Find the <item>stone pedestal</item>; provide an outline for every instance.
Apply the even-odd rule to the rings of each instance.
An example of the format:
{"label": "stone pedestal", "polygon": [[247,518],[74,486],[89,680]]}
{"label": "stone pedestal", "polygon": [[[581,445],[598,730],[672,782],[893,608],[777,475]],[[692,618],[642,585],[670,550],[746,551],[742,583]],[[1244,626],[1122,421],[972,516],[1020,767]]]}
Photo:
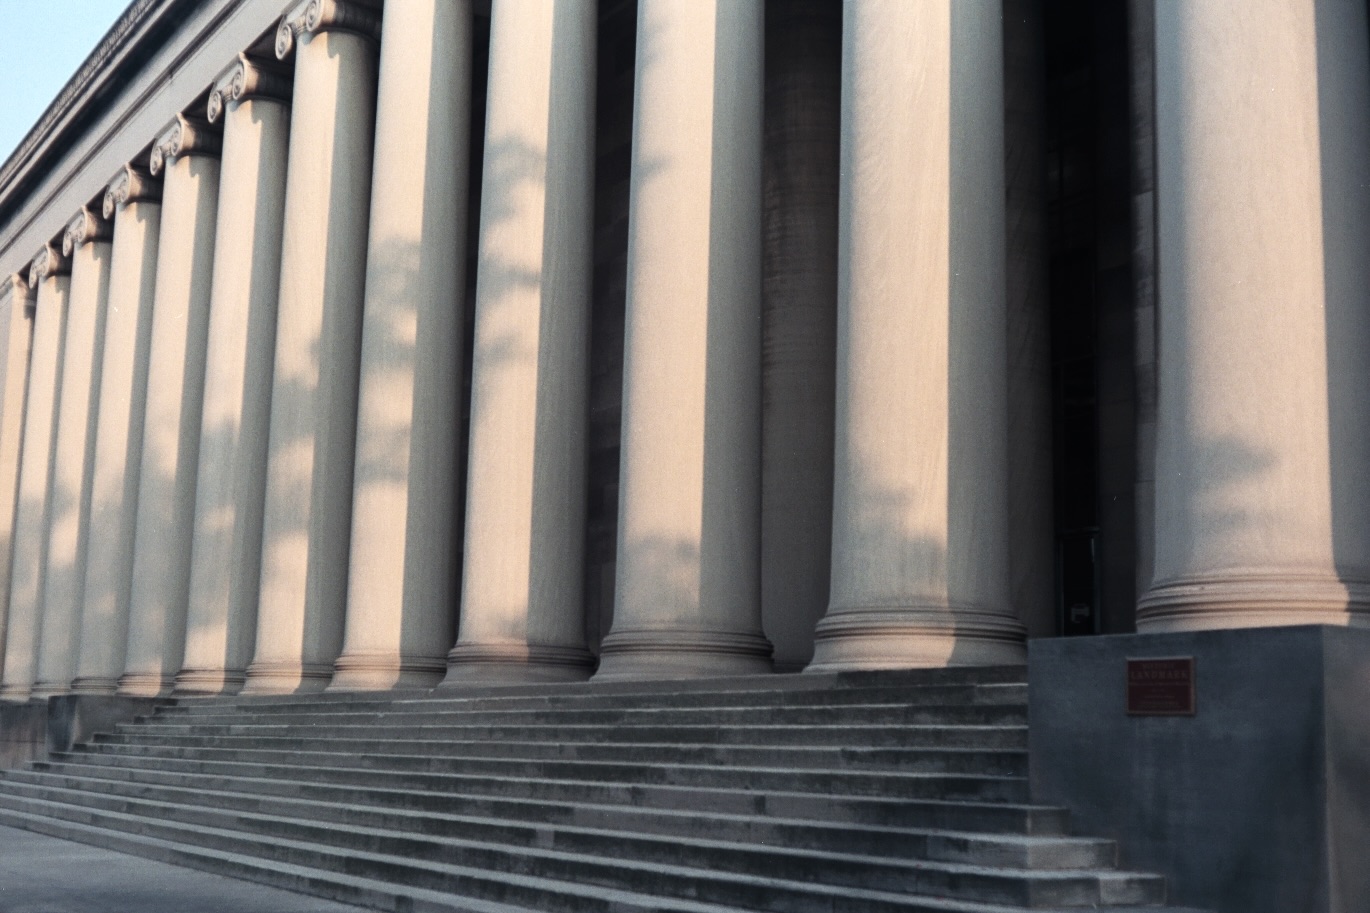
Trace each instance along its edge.
{"label": "stone pedestal", "polygon": [[1009,591],[1006,404],[1005,217],[1001,8],[995,3],[877,1],[846,6],[843,34],[842,196],[838,254],[838,328],[832,589],[829,610],[817,629],[812,670],[1021,662],[1024,632],[1011,607]]}
{"label": "stone pedestal", "polygon": [[632,159],[617,575],[613,626],[602,645],[600,677],[661,677],[768,671],[771,648],[761,632],[759,585],[760,517],[760,445],[762,62],[763,6],[754,0],[644,0],[639,7],[634,137]]}
{"label": "stone pedestal", "polygon": [[1212,4],[1158,3],[1155,12],[1159,367],[1154,580],[1137,613],[1139,631],[1169,631],[1305,623],[1370,624],[1370,474],[1370,322],[1365,301],[1370,282],[1370,186],[1363,178],[1370,147],[1370,54],[1364,5],[1307,0],[1257,0],[1230,8]]}
{"label": "stone pedestal", "polygon": [[281,270],[271,412],[256,646],[244,692],[261,693],[322,690],[329,682],[342,645],[356,445],[358,387],[377,72],[376,47],[380,24],[380,10],[364,3],[336,0],[330,3],[300,3],[285,15],[277,34],[277,57],[294,60],[294,75]]}
{"label": "stone pedestal", "polygon": [[587,678],[594,662],[585,645],[583,582],[588,367],[593,221],[596,5],[568,0],[531,4],[501,0],[494,6],[475,331],[470,458],[460,636],[450,655],[447,683],[496,679],[569,680]]}
{"label": "stone pedestal", "polygon": [[153,147],[150,165],[153,176],[165,171],[139,491],[125,672],[119,681],[119,694],[149,696],[168,693],[183,660],[200,432],[219,183],[219,136],[203,121],[180,115]]}
{"label": "stone pedestal", "polygon": [[330,688],[337,690],[433,685],[440,680],[455,631],[458,558],[463,333],[466,295],[466,246],[472,64],[472,12],[468,0],[389,0],[385,8],[377,104],[377,126],[364,311],[352,524],[344,643]]}
{"label": "stone pedestal", "polygon": [[0,528],[0,676],[2,676],[6,624],[9,598],[16,497],[33,328],[34,297],[25,277],[15,274],[0,281],[0,310],[8,311],[4,341],[6,353],[3,398],[0,402]]}

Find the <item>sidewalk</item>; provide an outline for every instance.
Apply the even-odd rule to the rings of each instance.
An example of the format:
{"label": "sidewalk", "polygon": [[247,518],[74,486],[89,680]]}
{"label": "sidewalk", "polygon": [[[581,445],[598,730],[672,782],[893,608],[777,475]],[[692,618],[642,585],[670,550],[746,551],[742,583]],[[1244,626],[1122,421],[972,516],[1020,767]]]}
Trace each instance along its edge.
{"label": "sidewalk", "polygon": [[0,827],[0,913],[361,913],[361,908],[153,861],[7,827]]}

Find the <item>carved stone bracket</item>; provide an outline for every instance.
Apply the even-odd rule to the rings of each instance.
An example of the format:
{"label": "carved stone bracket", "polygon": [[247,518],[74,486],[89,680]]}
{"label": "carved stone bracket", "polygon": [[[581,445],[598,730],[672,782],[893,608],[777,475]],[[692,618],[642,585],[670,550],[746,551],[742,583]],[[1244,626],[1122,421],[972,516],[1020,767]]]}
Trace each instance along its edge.
{"label": "carved stone bracket", "polygon": [[71,262],[69,258],[63,255],[55,244],[50,243],[43,246],[35,256],[30,266],[28,284],[32,287],[37,287],[46,278],[50,276],[57,276],[69,274]]}
{"label": "carved stone bracket", "polygon": [[159,137],[152,149],[149,162],[151,175],[158,176],[165,165],[181,156],[196,155],[215,155],[221,150],[222,135],[205,120],[179,113],[171,124]]}
{"label": "carved stone bracket", "polygon": [[102,210],[103,218],[112,219],[116,209],[131,202],[159,200],[161,195],[161,181],[155,178],[146,170],[132,164],[125,164],[111,181],[105,193]]}
{"label": "carved stone bracket", "polygon": [[334,30],[351,32],[378,42],[381,34],[381,11],[377,6],[364,0],[304,0],[287,9],[278,27],[275,46],[277,59],[284,60],[292,53],[297,38],[302,35]]}
{"label": "carved stone bracket", "polygon": [[96,241],[105,241],[112,238],[112,224],[97,214],[89,207],[82,207],[68,226],[63,236],[62,251],[64,256],[70,257],[76,249],[82,245]]}
{"label": "carved stone bracket", "polygon": [[237,103],[245,99],[261,98],[289,102],[291,98],[291,78],[288,71],[276,62],[241,52],[234,62],[217,79],[209,95],[207,113],[209,123],[216,123],[229,103]]}

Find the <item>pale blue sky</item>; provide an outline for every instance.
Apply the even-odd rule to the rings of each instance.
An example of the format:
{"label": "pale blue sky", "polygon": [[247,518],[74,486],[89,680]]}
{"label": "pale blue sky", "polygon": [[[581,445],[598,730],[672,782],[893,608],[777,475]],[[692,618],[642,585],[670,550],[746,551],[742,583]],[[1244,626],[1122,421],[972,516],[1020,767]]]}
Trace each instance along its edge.
{"label": "pale blue sky", "polygon": [[6,160],[42,115],[50,103],[128,5],[131,0],[0,0],[0,34],[6,35],[4,58],[5,70],[0,87],[0,163]]}

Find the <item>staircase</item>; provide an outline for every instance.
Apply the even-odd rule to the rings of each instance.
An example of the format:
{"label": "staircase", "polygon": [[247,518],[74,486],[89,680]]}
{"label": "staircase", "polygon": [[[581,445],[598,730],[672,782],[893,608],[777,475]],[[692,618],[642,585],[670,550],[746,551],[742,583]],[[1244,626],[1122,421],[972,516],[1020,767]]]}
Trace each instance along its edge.
{"label": "staircase", "polygon": [[1028,801],[1025,669],[985,668],[739,678],[720,681],[523,686],[472,692],[215,699],[176,702],[77,749],[0,776],[0,823],[398,913],[543,911],[711,913],[745,910],[793,913],[991,913],[1090,908],[1158,913],[1166,894],[1161,876],[1116,871],[1116,846],[1108,840],[1069,836],[1068,812]]}

